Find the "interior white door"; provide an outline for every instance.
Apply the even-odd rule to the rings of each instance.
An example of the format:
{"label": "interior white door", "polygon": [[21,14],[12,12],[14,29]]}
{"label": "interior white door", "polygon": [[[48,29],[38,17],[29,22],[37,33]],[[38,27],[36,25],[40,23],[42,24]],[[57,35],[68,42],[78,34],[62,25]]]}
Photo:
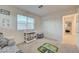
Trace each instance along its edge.
{"label": "interior white door", "polygon": [[[76,23],[77,15],[75,14],[71,14],[73,15],[69,15],[63,16],[63,44],[65,44],[76,45],[77,44],[76,41]],[[65,26],[66,22],[70,23],[71,25],[70,24],[68,28],[67,26],[67,30],[70,26],[70,31],[68,32],[66,32],[66,27],[65,29],[66,25]]]}

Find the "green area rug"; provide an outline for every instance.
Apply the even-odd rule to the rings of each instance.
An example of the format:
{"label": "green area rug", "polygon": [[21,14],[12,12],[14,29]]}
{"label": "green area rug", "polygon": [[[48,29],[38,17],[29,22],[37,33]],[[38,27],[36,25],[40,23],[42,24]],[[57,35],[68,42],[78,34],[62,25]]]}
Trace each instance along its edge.
{"label": "green area rug", "polygon": [[38,48],[38,52],[39,51],[42,53],[56,53],[58,51],[58,47],[57,47],[54,45],[48,43],[44,43],[43,45]]}

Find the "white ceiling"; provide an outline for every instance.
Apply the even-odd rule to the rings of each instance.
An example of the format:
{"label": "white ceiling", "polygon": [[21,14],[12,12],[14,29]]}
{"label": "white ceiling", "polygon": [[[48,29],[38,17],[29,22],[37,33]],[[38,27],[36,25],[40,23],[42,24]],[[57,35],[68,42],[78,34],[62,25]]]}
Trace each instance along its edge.
{"label": "white ceiling", "polygon": [[38,8],[39,5],[16,5],[15,7],[19,8],[23,10],[28,11],[37,15],[42,16],[52,13],[59,11],[62,11],[76,7],[73,5],[45,5],[41,8]]}

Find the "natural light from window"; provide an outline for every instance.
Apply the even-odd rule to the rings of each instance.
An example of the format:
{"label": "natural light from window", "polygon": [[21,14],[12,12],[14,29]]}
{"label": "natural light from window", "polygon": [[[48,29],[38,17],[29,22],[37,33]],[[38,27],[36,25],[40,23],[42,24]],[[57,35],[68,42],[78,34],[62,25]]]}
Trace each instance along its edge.
{"label": "natural light from window", "polygon": [[17,15],[17,30],[28,30],[26,29],[30,30],[33,30],[34,28],[34,18],[21,15]]}

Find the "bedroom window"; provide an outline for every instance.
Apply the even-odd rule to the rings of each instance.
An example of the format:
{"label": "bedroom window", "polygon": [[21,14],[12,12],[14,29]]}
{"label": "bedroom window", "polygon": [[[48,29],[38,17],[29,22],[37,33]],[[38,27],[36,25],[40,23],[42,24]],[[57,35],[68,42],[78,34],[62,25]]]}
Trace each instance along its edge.
{"label": "bedroom window", "polygon": [[27,29],[34,29],[34,18],[28,17],[27,18]]}
{"label": "bedroom window", "polygon": [[28,30],[26,29],[33,30],[34,28],[34,18],[29,17],[21,15],[17,15],[17,30]]}

